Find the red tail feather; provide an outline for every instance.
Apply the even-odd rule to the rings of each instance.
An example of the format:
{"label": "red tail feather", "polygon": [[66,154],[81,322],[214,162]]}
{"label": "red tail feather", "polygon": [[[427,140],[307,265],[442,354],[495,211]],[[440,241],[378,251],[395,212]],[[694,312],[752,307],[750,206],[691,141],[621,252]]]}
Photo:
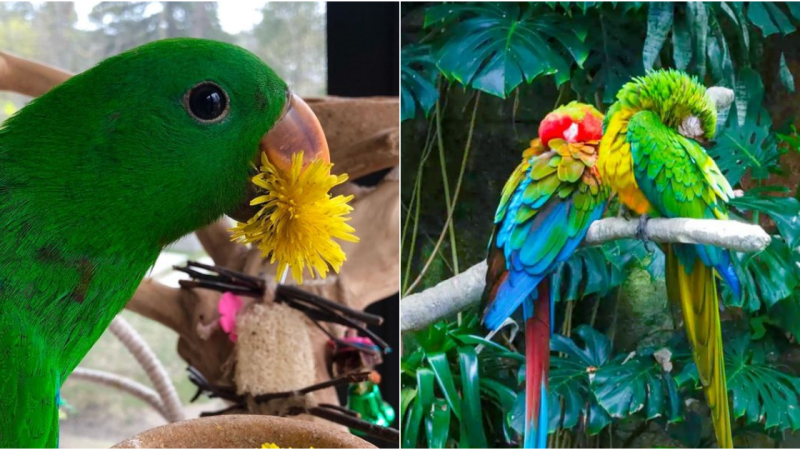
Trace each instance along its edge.
{"label": "red tail feather", "polygon": [[550,312],[551,308],[549,278],[545,278],[538,286],[538,296],[534,306],[534,315],[525,322],[526,349],[526,443],[536,440],[536,436],[542,433],[541,427],[547,427],[547,417],[539,417],[543,401],[548,401],[542,398],[543,386],[547,387],[550,361]]}

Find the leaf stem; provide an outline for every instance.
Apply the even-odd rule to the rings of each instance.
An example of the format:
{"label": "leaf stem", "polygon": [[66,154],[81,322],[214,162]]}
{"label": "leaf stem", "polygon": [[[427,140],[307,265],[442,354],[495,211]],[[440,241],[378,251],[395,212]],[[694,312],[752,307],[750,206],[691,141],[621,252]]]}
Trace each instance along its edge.
{"label": "leaf stem", "polygon": [[[438,151],[439,150],[440,167],[442,172],[443,190],[444,190],[446,207],[448,211],[452,210],[453,203],[451,200],[447,170],[446,160],[443,139],[441,116],[441,111],[440,100],[436,101],[436,114],[435,118],[436,124]],[[458,265],[457,247],[454,226],[451,221],[448,221],[448,226],[454,270],[455,274],[459,274]]]}
{"label": "leaf stem", "polygon": [[[414,208],[413,217],[413,229],[411,233],[411,242],[408,248],[408,255],[406,259],[406,267],[403,279],[403,290],[404,292],[409,281],[418,232],[419,218],[421,206],[421,195],[424,166],[431,152],[435,135],[432,136],[433,124],[433,119],[428,124],[428,134],[426,137],[426,143],[423,149],[419,165],[417,170],[417,174],[410,204]],[[408,210],[401,241],[401,252],[404,247],[404,243],[407,231],[412,215],[411,209]]]}
{"label": "leaf stem", "polygon": [[[461,168],[457,182],[453,199],[453,203],[449,209],[447,218],[444,227],[430,256],[420,273],[404,293],[404,295],[408,295],[421,281],[423,277],[429,268],[439,249],[446,233],[447,229],[452,226],[452,220],[454,213],[454,209],[460,193],[467,163],[471,147],[472,138],[474,130],[480,98],[480,91],[476,97],[464,152],[462,159],[462,163]],[[453,267],[457,274],[458,269],[457,265]],[[451,234],[451,237],[455,235]]]}
{"label": "leaf stem", "polygon": [[621,300],[622,284],[617,287],[617,295],[615,299],[614,310],[613,309],[612,322],[608,334],[612,349],[614,348],[616,331],[618,316],[620,300]]}

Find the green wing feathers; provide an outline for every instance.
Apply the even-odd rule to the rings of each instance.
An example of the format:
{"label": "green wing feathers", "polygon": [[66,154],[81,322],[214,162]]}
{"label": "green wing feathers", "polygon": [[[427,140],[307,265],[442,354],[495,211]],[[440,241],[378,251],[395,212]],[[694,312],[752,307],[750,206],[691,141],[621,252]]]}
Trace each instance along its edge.
{"label": "green wing feathers", "polygon": [[630,143],[636,180],[648,199],[655,207],[657,213],[667,217],[708,218],[727,219],[727,213],[724,202],[733,196],[731,187],[714,162],[696,142],[686,138],[664,125],[655,113],[648,111],[642,111],[633,115],[629,124],[627,137]]}

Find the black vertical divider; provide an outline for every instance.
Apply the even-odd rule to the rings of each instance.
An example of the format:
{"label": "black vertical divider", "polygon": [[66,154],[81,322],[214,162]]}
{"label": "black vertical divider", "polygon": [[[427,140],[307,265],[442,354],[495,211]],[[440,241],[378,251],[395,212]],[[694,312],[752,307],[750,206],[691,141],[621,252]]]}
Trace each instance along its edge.
{"label": "black vertical divider", "polygon": [[[354,97],[377,96],[399,96],[399,2],[328,2],[327,10],[328,95]],[[392,346],[393,352],[384,356],[384,363],[377,368],[382,377],[381,390],[384,400],[390,403],[399,416],[399,377],[400,373],[399,334],[399,295],[395,294],[366,308],[368,312],[383,316],[385,320],[383,326],[369,326]],[[355,181],[361,184],[370,185],[380,180],[385,173],[379,173]],[[368,439],[378,446],[387,446],[385,442]],[[346,399],[346,391],[340,391],[340,398]],[[399,427],[399,417],[392,426]]]}

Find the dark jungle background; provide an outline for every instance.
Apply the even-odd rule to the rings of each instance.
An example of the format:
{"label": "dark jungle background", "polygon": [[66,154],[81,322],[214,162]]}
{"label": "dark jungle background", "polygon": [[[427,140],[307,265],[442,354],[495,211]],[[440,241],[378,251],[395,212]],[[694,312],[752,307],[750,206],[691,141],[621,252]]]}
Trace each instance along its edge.
{"label": "dark jungle background", "polygon": [[[737,254],[737,269],[746,286],[744,298],[736,300],[723,287],[726,372],[731,395],[736,447],[796,447],[800,442],[800,376],[800,296],[798,175],[800,142],[796,129],[800,101],[794,77],[800,73],[800,6],[795,3],[742,3],[543,2],[490,4],[432,3],[402,4],[401,13],[403,185],[403,295],[419,292],[483,260],[500,191],[547,112],[574,99],[590,103],[605,112],[623,83],[651,68],[677,68],[698,76],[707,85],[727,86],[736,92],[735,104],[721,116],[715,145],[709,151],[734,187],[746,193],[730,203],[737,219],[759,223],[774,237],[771,245],[758,255]],[[627,240],[582,250],[558,270],[561,286],[557,307],[550,382],[550,447],[706,447],[715,445],[707,410],[685,339],[679,312],[667,302],[663,278],[663,255],[653,247]],[[522,336],[511,325],[487,343],[475,311],[466,311],[417,333],[404,335],[402,367],[403,447],[519,447],[523,413]]]}

